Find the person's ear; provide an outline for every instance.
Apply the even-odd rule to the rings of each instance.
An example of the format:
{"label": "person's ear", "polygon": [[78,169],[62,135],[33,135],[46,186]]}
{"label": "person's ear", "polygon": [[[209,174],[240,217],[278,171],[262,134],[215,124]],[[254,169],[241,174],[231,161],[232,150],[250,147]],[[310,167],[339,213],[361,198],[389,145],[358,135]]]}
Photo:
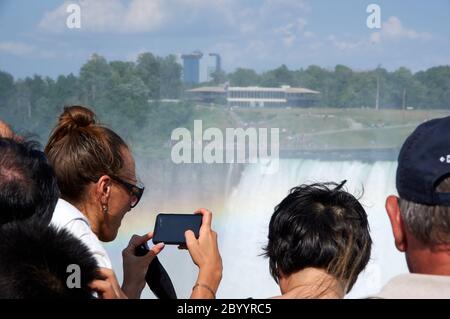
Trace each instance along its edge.
{"label": "person's ear", "polygon": [[100,200],[101,205],[107,205],[111,193],[112,179],[108,176],[106,175],[102,175],[97,182],[96,186],[96,190],[98,195],[98,197]]}
{"label": "person's ear", "polygon": [[395,241],[395,244],[398,250],[402,252],[405,252],[407,248],[407,242],[406,231],[398,202],[398,196],[390,195],[386,200],[386,209],[391,225]]}

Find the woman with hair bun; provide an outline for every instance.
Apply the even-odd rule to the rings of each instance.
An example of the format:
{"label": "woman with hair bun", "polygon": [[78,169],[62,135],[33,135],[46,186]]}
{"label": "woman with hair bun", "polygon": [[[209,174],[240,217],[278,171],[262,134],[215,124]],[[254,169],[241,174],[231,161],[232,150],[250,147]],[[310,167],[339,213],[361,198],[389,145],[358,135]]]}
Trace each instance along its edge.
{"label": "woman with hair bun", "polygon": [[[111,261],[101,243],[113,241],[116,237],[124,215],[138,204],[144,190],[144,186],[137,181],[135,163],[130,149],[121,137],[109,128],[96,123],[94,112],[83,106],[64,107],[58,123],[52,132],[45,150],[48,157],[55,170],[61,195],[53,215],[52,224],[70,231],[87,245],[93,253],[100,267],[112,269]],[[143,236],[133,235],[127,248],[123,249],[123,291],[128,298],[139,298],[145,284],[145,277],[149,264],[164,247],[162,243],[155,245],[144,257],[135,256],[135,248],[151,239],[153,234],[149,233]],[[199,280],[203,280],[202,284],[217,289],[221,276],[221,261],[217,246],[217,238],[212,233],[209,222],[203,229],[203,233],[198,240],[190,237],[188,248],[194,263],[200,267]],[[192,296],[207,298],[210,292],[197,289]],[[201,211],[205,218],[211,219],[210,212]]]}
{"label": "woman with hair bun", "polygon": [[[124,215],[138,204],[145,188],[137,182],[134,159],[129,148],[122,138],[110,129],[96,123],[94,112],[83,106],[65,107],[57,125],[52,132],[45,151],[54,168],[61,194],[53,215],[52,224],[70,231],[87,245],[93,253],[100,267],[112,269],[110,258],[100,242],[112,242],[116,237]],[[133,236],[127,248],[123,251],[124,267],[124,280],[122,288],[128,298],[139,298],[141,292],[145,285],[145,274],[152,259],[163,249],[164,245],[158,243],[146,256],[140,257],[134,256],[134,248],[150,239],[152,234],[141,236]]]}

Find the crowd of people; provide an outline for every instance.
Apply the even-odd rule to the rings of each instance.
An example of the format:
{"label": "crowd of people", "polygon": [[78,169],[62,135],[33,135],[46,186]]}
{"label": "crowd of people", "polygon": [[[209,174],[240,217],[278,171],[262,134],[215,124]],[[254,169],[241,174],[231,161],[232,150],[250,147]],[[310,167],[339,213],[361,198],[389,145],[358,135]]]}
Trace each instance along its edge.
{"label": "crowd of people", "polygon": [[[114,241],[125,215],[139,203],[145,188],[138,180],[132,151],[125,141],[111,129],[97,123],[95,115],[89,108],[82,106],[66,106],[43,151],[38,144],[18,136],[6,123],[0,121],[0,298],[36,298],[55,299],[88,298],[115,299],[140,298],[146,283],[146,274],[150,264],[164,248],[164,243],[155,245],[143,256],[136,254],[136,248],[150,240],[154,234],[133,235],[123,253],[123,282],[119,285],[110,258],[101,243]],[[298,185],[275,208],[269,224],[268,239],[264,252],[269,261],[270,273],[280,287],[281,295],[274,298],[343,298],[351,289],[370,260],[372,242],[367,214],[357,198],[345,190],[345,182],[328,182]],[[450,117],[428,121],[418,126],[405,142],[399,154],[396,184],[399,196],[390,195],[386,201],[386,211],[392,227],[396,248],[404,253],[410,273],[393,278],[374,298],[450,298]],[[213,213],[201,207],[196,213],[203,215],[198,239],[191,230],[186,232],[186,248],[199,271],[190,298],[215,298],[222,278],[222,262],[216,233],[211,227]],[[79,278],[73,278],[70,270],[78,271]]]}

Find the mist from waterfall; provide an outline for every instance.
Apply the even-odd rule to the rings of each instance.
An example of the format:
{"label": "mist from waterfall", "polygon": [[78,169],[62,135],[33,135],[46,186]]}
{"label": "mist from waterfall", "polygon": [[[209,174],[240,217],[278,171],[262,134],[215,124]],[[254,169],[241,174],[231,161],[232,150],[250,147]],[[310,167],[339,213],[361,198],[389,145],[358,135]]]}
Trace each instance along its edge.
{"label": "mist from waterfall", "polygon": [[[372,253],[370,262],[347,297],[352,298],[364,297],[377,292],[389,279],[398,274],[407,272],[404,256],[395,249],[390,226],[384,206],[386,197],[390,194],[396,194],[395,185],[395,174],[397,163],[393,161],[362,162],[358,161],[327,161],[307,159],[282,159],[278,173],[271,175],[264,175],[258,164],[249,164],[239,170],[236,166],[231,165],[213,179],[221,180],[224,185],[222,190],[224,199],[223,209],[218,205],[210,204],[214,213],[213,228],[218,232],[219,243],[224,269],[222,282],[217,294],[217,298],[265,298],[281,294],[279,288],[270,276],[268,260],[261,256],[263,247],[267,241],[268,225],[275,206],[287,195],[290,188],[303,183],[323,182],[347,180],[346,189],[360,199],[368,215],[373,242]],[[159,257],[169,273],[176,288],[179,298],[188,298],[197,275],[197,268],[193,264],[187,251],[180,251],[174,246],[167,246]],[[126,246],[128,240],[132,233],[142,233],[153,228],[154,215],[147,206],[144,212],[128,217],[118,239],[107,247],[119,278],[121,277],[121,249]],[[191,185],[172,180],[171,184],[176,183],[177,196],[188,195],[180,202],[192,201],[191,205],[203,206],[202,200],[206,197],[205,193],[195,196],[194,192],[202,192],[211,180],[206,179],[200,169],[197,178],[196,189],[181,190]],[[171,206],[178,201],[175,195],[172,200],[165,204],[166,211],[171,211]],[[144,291],[143,298],[154,298],[147,287]],[[237,181],[232,182],[229,177],[237,174]]]}
{"label": "mist from waterfall", "polygon": [[268,260],[261,256],[262,248],[267,243],[268,225],[275,206],[288,194],[289,189],[303,183],[322,182],[347,180],[346,189],[356,196],[364,195],[360,199],[368,215],[372,238],[374,242],[370,263],[361,275],[348,297],[352,298],[363,297],[375,293],[392,277],[407,270],[403,255],[396,251],[390,226],[384,206],[387,195],[396,194],[395,181],[396,162],[386,161],[367,163],[356,161],[344,161],[340,162],[296,159],[297,160],[281,160],[279,173],[272,175],[262,175],[258,165],[248,165],[243,173],[239,184],[229,196],[225,210],[220,219],[218,229],[224,268],[223,278],[218,297],[229,298],[247,297],[264,298],[280,294],[279,289],[269,274]]}

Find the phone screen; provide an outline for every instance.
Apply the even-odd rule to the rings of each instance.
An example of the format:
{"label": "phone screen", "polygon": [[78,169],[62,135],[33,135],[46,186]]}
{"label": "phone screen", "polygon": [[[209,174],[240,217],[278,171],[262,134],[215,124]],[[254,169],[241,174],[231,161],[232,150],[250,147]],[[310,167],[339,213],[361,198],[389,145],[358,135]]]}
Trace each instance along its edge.
{"label": "phone screen", "polygon": [[161,214],[163,213],[157,215],[155,226],[153,239],[153,243],[156,244],[162,242],[169,245],[178,245],[185,244],[185,238],[184,234],[186,230],[192,230],[198,239],[200,227],[202,222],[202,215],[198,214]]}

